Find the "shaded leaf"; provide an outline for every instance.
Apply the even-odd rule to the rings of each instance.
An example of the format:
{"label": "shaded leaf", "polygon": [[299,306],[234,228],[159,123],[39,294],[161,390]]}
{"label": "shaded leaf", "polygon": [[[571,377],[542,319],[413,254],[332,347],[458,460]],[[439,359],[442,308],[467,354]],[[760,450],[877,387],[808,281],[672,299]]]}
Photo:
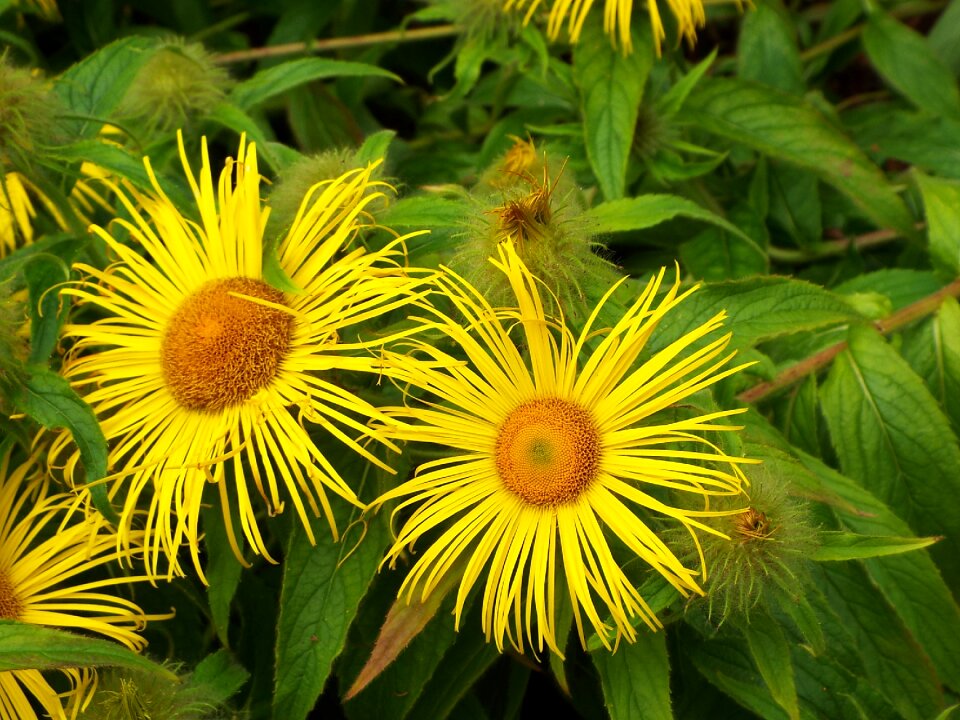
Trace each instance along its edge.
{"label": "shaded leaf", "polygon": [[601,652],[591,655],[600,677],[606,707],[612,720],[669,720],[673,718],[670,694],[670,665],[667,652],[665,632],[652,632],[640,630],[634,643],[622,642],[615,653]]}

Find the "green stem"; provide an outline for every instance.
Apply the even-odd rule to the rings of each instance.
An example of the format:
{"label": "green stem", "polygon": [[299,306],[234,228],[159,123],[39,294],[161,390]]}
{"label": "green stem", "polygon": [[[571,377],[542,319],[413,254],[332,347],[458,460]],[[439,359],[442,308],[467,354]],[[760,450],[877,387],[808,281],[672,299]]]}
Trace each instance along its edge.
{"label": "green stem", "polygon": [[411,42],[458,35],[461,31],[460,27],[450,24],[422,28],[402,29],[348,37],[321,39],[304,42],[288,43],[221,54],[214,59],[218,62],[224,64],[306,53],[313,53],[391,43]]}
{"label": "green stem", "polygon": [[[772,380],[759,383],[738,395],[738,400],[745,403],[758,403],[779,391],[826,367],[835,357],[847,348],[847,341],[842,341],[826,348],[785,369]],[[960,297],[960,279],[956,279],[944,288],[905,307],[885,318],[874,322],[875,328],[883,334],[888,334],[937,311],[946,297]]]}

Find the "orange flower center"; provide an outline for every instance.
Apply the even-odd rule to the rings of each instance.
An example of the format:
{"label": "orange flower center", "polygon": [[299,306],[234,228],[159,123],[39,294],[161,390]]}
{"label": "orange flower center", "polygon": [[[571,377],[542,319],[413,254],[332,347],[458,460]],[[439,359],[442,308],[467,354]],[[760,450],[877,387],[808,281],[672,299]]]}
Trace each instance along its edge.
{"label": "orange flower center", "polygon": [[273,380],[289,348],[294,319],[289,313],[258,301],[284,305],[283,293],[256,279],[238,277],[211,281],[186,298],[170,319],[162,339],[161,358],[164,380],[177,402],[187,410],[218,411],[244,402]]}
{"label": "orange flower center", "polygon": [[499,477],[506,487],[526,502],[536,506],[554,506],[575,500],[595,479],[598,472],[601,454],[600,436],[592,416],[587,410],[572,402],[556,398],[546,398],[524,403],[511,412],[501,426],[496,439],[494,455]]}
{"label": "orange flower center", "polygon": [[5,571],[0,570],[0,619],[7,619],[14,620],[18,619],[22,611],[22,605],[16,594],[15,589],[12,584]]}

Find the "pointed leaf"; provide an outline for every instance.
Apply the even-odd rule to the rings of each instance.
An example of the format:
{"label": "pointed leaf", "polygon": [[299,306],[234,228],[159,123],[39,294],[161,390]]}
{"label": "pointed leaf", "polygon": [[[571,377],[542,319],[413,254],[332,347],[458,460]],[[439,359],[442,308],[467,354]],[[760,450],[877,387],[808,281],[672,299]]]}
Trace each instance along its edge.
{"label": "pointed leaf", "polygon": [[951,277],[960,276],[960,182],[930,177],[916,170],[915,176],[922,195],[926,212],[930,254],[935,265]]}
{"label": "pointed leaf", "polygon": [[820,535],[820,545],[810,558],[817,562],[862,559],[903,553],[928,547],[939,540],[939,538],[869,536],[846,532],[825,532]]}
{"label": "pointed leaf", "polygon": [[600,678],[606,707],[612,720],[669,720],[673,718],[670,694],[670,666],[666,644],[666,633],[660,632],[654,633],[641,629],[634,643],[622,642],[615,653],[597,652],[591,656]]}
{"label": "pointed leaf", "polygon": [[765,614],[758,613],[753,616],[743,632],[752,657],[774,700],[784,709],[791,720],[799,720],[800,714],[791,655],[791,646],[783,632],[773,620]]}

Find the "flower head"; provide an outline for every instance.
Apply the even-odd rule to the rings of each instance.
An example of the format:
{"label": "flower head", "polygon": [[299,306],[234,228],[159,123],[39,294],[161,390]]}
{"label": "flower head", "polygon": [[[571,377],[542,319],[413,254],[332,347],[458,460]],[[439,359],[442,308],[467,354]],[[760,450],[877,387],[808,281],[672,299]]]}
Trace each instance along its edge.
{"label": "flower head", "polygon": [[[211,490],[219,496],[229,539],[238,558],[242,557],[231,520],[230,505],[238,511],[242,533],[254,551],[269,557],[256,518],[259,497],[269,514],[280,513],[290,501],[313,541],[308,516],[324,514],[336,534],[328,492],[357,503],[356,495],[304,428],[308,421],[381,467],[386,465],[355,438],[361,436],[390,444],[365,421],[382,417],[374,407],[336,382],[341,371],[377,371],[379,364],[367,349],[381,340],[341,342],[340,332],[408,302],[414,284],[397,264],[402,247],[399,240],[376,252],[353,244],[365,205],[378,195],[369,191],[371,167],[313,186],[277,249],[279,265],[299,291],[283,292],[265,281],[263,233],[269,211],[261,206],[255,147],[242,142],[215,185],[205,145],[199,179],[191,171],[181,137],[180,148],[186,175],[198,205],[199,223],[184,216],[166,196],[147,165],[154,186],[152,195],[110,185],[133,220],[115,220],[117,235],[99,227],[92,228],[119,260],[105,270],[78,265],[93,281],[65,291],[107,315],[96,322],[67,325],[64,335],[75,343],[64,370],[96,412],[111,447],[110,459],[115,475],[112,496],[123,498],[120,537],[126,539],[142,495],[149,503],[145,556],[154,571],[161,556],[171,559],[169,573],[181,573],[176,553],[187,542],[199,572],[199,513]],[[51,451],[58,458],[67,448],[66,471],[72,477],[79,458],[64,434]],[[120,232],[128,232],[134,247],[119,242]]]}
{"label": "flower head", "polygon": [[740,369],[725,367],[735,353],[725,353],[730,334],[697,345],[723,323],[722,312],[637,365],[637,360],[660,321],[692,291],[681,294],[676,282],[657,303],[665,271],[653,278],[615,326],[602,334],[592,330],[601,306],[596,308],[579,335],[545,314],[537,281],[519,259],[511,243],[505,241],[493,263],[508,277],[518,309],[496,311],[479,292],[453,273],[437,280],[439,292],[463,316],[464,324],[435,309],[423,324],[443,334],[466,355],[466,363],[425,342],[414,342],[419,357],[398,362],[397,377],[431,394],[431,401],[387,410],[401,422],[392,432],[401,439],[431,443],[452,449],[453,456],[423,464],[414,478],[381,496],[374,505],[404,497],[396,512],[411,510],[386,558],[392,564],[417,541],[428,541],[405,580],[401,594],[428,596],[456,566],[462,574],[456,600],[457,623],[469,592],[479,582],[482,586],[483,630],[502,649],[505,637],[520,650],[525,644],[562,653],[554,622],[559,592],[568,595],[582,643],[588,626],[605,642],[637,636],[631,618],[639,618],[654,629],[659,623],[621,564],[637,558],[661,575],[682,594],[701,593],[696,570],[683,565],[650,525],[653,517],[679,523],[695,537],[695,530],[715,532],[702,520],[717,513],[708,508],[710,497],[739,496],[744,477],[737,464],[750,461],[728,455],[701,433],[736,429],[717,421],[740,411],[728,410],[660,423],[657,414]]}
{"label": "flower head", "polygon": [[[147,643],[138,633],[149,618],[134,602],[110,593],[109,589],[131,580],[151,579],[147,577],[101,577],[96,574],[99,569],[130,558],[132,550],[117,549],[115,537],[99,515],[83,516],[77,510],[77,497],[73,494],[50,494],[34,459],[13,468],[9,444],[0,457],[0,618],[37,625],[96,633],[120,642],[134,650],[142,650]],[[39,670],[0,671],[0,717],[22,720],[36,717],[29,698],[33,697],[51,718],[65,718],[63,700]],[[93,687],[91,670],[70,668],[63,671],[73,689],[68,700],[68,706],[76,707]],[[142,538],[142,533],[135,533],[131,540],[134,544]]]}
{"label": "flower head", "polygon": [[[552,0],[549,7],[548,24],[548,35],[553,41],[558,37],[566,20],[571,43],[576,43],[579,39],[586,18],[595,0]],[[604,30],[627,54],[632,50],[631,33],[631,18],[634,0],[604,0]],[[668,0],[668,5],[678,24],[680,32],[691,44],[695,41],[697,27],[702,27],[706,21],[702,0]],[[647,0],[647,7],[658,55],[662,42],[666,36],[657,0]],[[529,20],[540,5],[542,0],[506,0],[506,9],[526,9],[525,22]]]}

